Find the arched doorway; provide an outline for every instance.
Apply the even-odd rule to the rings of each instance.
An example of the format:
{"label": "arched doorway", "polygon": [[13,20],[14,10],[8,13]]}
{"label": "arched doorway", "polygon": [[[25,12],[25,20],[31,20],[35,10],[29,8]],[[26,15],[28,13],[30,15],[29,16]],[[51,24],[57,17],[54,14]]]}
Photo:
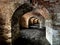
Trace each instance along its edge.
{"label": "arched doorway", "polygon": [[29,28],[37,28],[38,30],[39,26],[39,19],[40,21],[39,17],[34,16],[36,17],[31,17],[29,20]]}
{"label": "arched doorway", "polygon": [[[12,41],[13,41],[13,45],[15,45],[15,43],[17,43],[17,44],[20,43],[21,44],[21,42],[23,42],[22,45],[24,43],[26,45],[25,42],[23,42],[24,40],[22,39],[22,41],[20,41],[21,39],[20,36],[22,35],[20,34],[20,27],[21,25],[19,25],[19,21],[21,17],[24,16],[24,14],[33,10],[33,8],[27,4],[24,4],[18,8],[14,13],[12,17],[12,22],[11,23],[12,26],[11,27],[12,27],[12,39],[13,39]],[[34,36],[35,34],[38,34],[39,35],[40,33],[42,34],[39,30],[35,30],[33,31],[33,29],[32,30],[30,30],[27,32],[27,30],[25,31],[26,32],[28,33],[27,35],[29,34],[30,36],[27,37],[27,38],[30,38],[30,39],[36,40],[36,38],[35,37],[38,35]],[[32,18],[35,18],[33,22],[35,24],[35,22],[37,23],[37,22],[40,22],[38,21],[39,19],[33,16],[32,16]],[[34,33],[33,36],[31,36],[31,33],[28,33],[28,32],[31,32]],[[24,22],[27,23],[27,26],[26,26],[28,28],[28,23],[27,22]],[[14,41],[18,41],[19,40],[20,42],[18,42],[18,43]],[[26,39],[26,37],[25,38],[23,37],[24,39]],[[39,23],[41,25],[41,23]],[[39,37],[39,38],[41,38]],[[39,43],[39,44],[41,44]],[[25,7],[26,7],[26,8]],[[30,18],[29,18],[30,19]],[[42,19],[42,18],[41,18]],[[38,19],[38,20],[37,19]],[[28,21],[29,21],[29,20]],[[36,20],[37,20],[37,21]],[[42,22],[43,22],[43,21]],[[26,34],[26,33],[25,33]],[[30,36],[31,36],[31,37]],[[40,41],[40,40],[39,40]],[[33,45],[33,44],[32,44]]]}
{"label": "arched doorway", "polygon": [[12,36],[12,41],[13,43],[15,39],[16,40],[19,36],[20,34],[20,30],[19,25],[20,27],[19,22],[19,18],[23,16],[24,14],[33,10],[33,6],[32,8],[29,4],[25,3],[24,4],[18,7],[15,11],[13,15],[11,21],[12,19],[11,24],[11,26],[12,30],[11,28]]}

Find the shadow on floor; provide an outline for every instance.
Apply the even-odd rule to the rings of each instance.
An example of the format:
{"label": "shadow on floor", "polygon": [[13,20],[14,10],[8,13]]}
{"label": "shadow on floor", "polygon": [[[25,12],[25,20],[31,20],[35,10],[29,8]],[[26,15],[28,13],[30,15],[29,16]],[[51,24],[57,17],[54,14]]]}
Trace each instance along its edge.
{"label": "shadow on floor", "polygon": [[[40,29],[25,29],[21,30],[21,32],[22,36],[17,39],[13,42],[13,45],[50,45],[46,39],[45,36],[45,31],[41,31]],[[31,36],[31,34],[32,34],[32,35]],[[36,41],[36,39],[37,39],[37,40]]]}

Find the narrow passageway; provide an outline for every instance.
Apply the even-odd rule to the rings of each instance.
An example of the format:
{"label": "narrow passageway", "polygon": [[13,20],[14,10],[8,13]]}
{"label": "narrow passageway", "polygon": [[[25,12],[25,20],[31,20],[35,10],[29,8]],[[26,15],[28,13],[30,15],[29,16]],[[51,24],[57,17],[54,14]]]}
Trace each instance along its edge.
{"label": "narrow passageway", "polygon": [[[16,44],[22,44],[22,45],[50,45],[49,42],[47,41],[46,36],[45,34],[47,33],[45,31],[46,31],[46,28],[43,23],[44,22],[43,18],[41,18],[41,16],[38,17],[38,16],[34,15],[33,12],[29,12],[23,15],[22,17],[20,17],[19,24],[20,24],[20,37],[16,39],[13,43],[13,45],[16,45]],[[39,18],[40,17],[40,18]]]}
{"label": "narrow passageway", "polygon": [[[39,13],[39,8],[36,9],[33,9],[33,7],[28,6],[27,4],[26,5],[24,3],[25,7],[24,6],[22,6],[23,8],[20,10],[20,8],[19,8],[19,11],[18,10],[14,14],[12,18],[12,22],[14,22],[12,23],[12,28],[16,32],[17,35],[16,35],[16,37],[19,36],[18,38],[17,38],[13,41],[13,45],[16,45],[17,44],[17,45],[50,45],[49,42],[47,41],[47,39],[46,39],[46,32],[45,31],[46,31],[46,27],[45,27],[45,17],[44,17],[44,14],[42,13],[41,14]],[[20,12],[21,11],[22,14],[18,14],[18,12]],[[15,33],[13,33],[13,36],[15,36]],[[27,6],[29,10],[27,11]],[[17,30],[19,30],[18,32]],[[20,34],[18,34],[20,32]],[[26,12],[24,13],[24,12]],[[17,16],[17,15],[19,15]],[[24,9],[24,10],[23,9]],[[22,10],[22,11],[21,10]],[[37,11],[38,11],[38,12]],[[43,15],[43,16],[42,15]]]}
{"label": "narrow passageway", "polygon": [[0,45],[60,45],[60,0],[0,0]]}

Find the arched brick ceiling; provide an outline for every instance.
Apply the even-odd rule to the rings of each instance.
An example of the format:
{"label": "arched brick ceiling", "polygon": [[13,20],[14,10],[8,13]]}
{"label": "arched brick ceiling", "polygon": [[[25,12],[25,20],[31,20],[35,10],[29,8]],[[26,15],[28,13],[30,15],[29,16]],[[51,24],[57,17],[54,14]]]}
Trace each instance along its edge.
{"label": "arched brick ceiling", "polygon": [[[41,20],[45,20],[43,19],[47,17],[43,17],[46,15],[43,15],[43,16],[39,14],[39,17],[38,15],[33,13],[35,11],[30,11],[32,12],[25,13],[22,17],[20,22],[22,22],[21,25],[26,28],[28,28],[29,20],[32,16],[33,17],[37,18]],[[49,18],[47,15],[46,16]],[[39,11],[39,13],[40,13],[40,12]]]}
{"label": "arched brick ceiling", "polygon": [[32,11],[30,12],[29,12],[23,15],[22,18],[21,22],[23,22],[20,24],[24,25],[22,26],[28,28],[30,18],[33,17],[40,19],[41,18],[36,15],[34,15]]}
{"label": "arched brick ceiling", "polygon": [[37,13],[42,16],[46,19],[52,19],[50,17],[50,13],[49,12],[45,7],[41,6],[41,7],[36,9],[34,12],[35,13]]}
{"label": "arched brick ceiling", "polygon": [[27,28],[28,28],[28,23],[30,18],[35,16],[31,13],[33,12],[29,12],[25,14],[22,16],[22,19],[24,20],[21,20],[25,22],[22,22],[22,25]]}

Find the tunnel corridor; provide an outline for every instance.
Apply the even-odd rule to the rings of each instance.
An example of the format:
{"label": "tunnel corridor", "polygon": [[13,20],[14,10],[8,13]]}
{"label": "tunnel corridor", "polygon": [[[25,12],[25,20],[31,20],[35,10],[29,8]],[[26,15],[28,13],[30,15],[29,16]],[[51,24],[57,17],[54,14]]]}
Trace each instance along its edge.
{"label": "tunnel corridor", "polygon": [[[11,20],[16,22],[12,22],[12,26],[14,27],[12,29],[13,31],[16,30],[14,31],[19,30],[20,32],[20,34],[17,34],[20,35],[17,39],[14,40],[12,44],[14,45],[18,44],[16,45],[22,45],[20,44],[25,45],[50,45],[48,41],[46,39],[46,34],[45,36],[46,32],[45,33],[46,30],[45,23],[44,19],[45,20],[43,16],[40,14],[35,12],[35,10],[29,6],[28,5],[24,4],[26,6],[24,7],[22,7],[24,8],[27,6],[29,7],[28,10],[30,7],[30,11],[29,9],[27,13],[26,9],[23,10],[23,9],[22,10],[26,13],[20,14],[17,13],[20,12],[21,11],[20,8],[19,6],[19,11],[17,9],[17,12],[15,12],[12,18],[13,19]],[[16,15],[20,15],[18,16],[16,18]],[[17,28],[15,27],[14,26],[14,25],[18,27]],[[15,35],[14,33],[13,35]],[[23,12],[21,12],[21,13],[22,13]],[[17,35],[16,35],[16,36],[17,36]]]}
{"label": "tunnel corridor", "polygon": [[60,45],[60,0],[0,0],[0,45]]}

